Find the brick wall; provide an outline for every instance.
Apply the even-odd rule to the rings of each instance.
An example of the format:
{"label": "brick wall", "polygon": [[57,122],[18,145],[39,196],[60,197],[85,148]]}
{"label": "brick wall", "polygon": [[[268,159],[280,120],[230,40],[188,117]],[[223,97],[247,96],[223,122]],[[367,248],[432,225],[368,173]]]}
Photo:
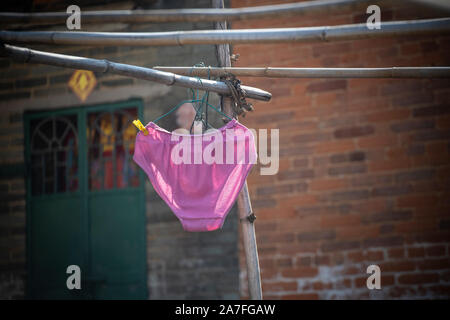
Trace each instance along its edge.
{"label": "brick wall", "polygon": [[[240,120],[250,128],[280,128],[280,172],[273,176],[260,176],[258,165],[249,176],[249,187],[257,219],[256,228],[265,298],[301,299],[374,298],[447,298],[450,278],[449,255],[449,130],[448,99],[450,84],[449,80],[325,79],[282,79],[242,78],[243,82],[273,92],[271,103],[256,102],[254,113]],[[52,67],[11,63],[7,58],[0,61],[0,298],[23,298],[26,280],[25,265],[25,207],[22,110],[69,107],[81,104],[66,85],[72,71]],[[184,233],[176,219],[146,182],[149,298],[237,298],[240,285],[240,297],[247,297],[245,262],[241,245],[237,256],[237,221],[235,209],[227,219],[223,231],[201,234]],[[405,38],[305,44],[239,45],[232,50],[241,55],[235,66],[322,67],[365,67],[449,65],[449,37],[409,37]],[[99,83],[85,104],[107,103],[139,96],[145,101],[145,122],[153,119],[186,96],[186,90],[115,76],[96,74]],[[58,47],[56,51],[143,65],[191,65],[200,61],[212,65],[216,64],[212,45],[151,48],[74,48]],[[348,10],[335,10],[331,13],[304,15],[288,18],[232,23],[233,28],[254,28],[326,25],[362,22],[365,18],[365,6],[356,6]],[[440,13],[411,7],[382,7],[382,20],[392,20],[438,17]],[[370,291],[365,287],[366,267],[371,264],[379,264],[382,272],[382,291]],[[168,24],[128,27],[122,30],[173,30],[211,28],[210,24]],[[276,3],[272,1],[234,1],[231,6],[246,6]],[[210,1],[185,3],[185,7],[208,7]],[[173,125],[173,118],[161,123],[168,128]],[[48,51],[52,48],[34,46]]]}
{"label": "brick wall", "polygon": [[[144,124],[154,119],[188,97],[187,89],[172,87],[136,79],[96,73],[98,85],[83,105],[67,86],[73,70],[41,65],[15,63],[1,57],[0,62],[0,299],[25,298],[26,264],[25,241],[26,237],[25,200],[23,114],[24,110],[39,110],[105,103],[112,103],[138,97],[144,101]],[[239,274],[237,220],[235,208],[230,214],[222,231],[198,234],[183,231],[180,223],[164,202],[157,196],[150,183],[146,181],[147,249],[149,299],[218,298],[239,298]],[[40,50],[104,59],[149,67],[157,65],[193,65],[202,61],[207,65],[217,65],[214,46],[154,47],[48,47],[35,45],[31,47]],[[196,24],[182,23],[178,24],[128,25],[105,26],[85,25],[82,30],[99,31],[157,31],[205,29],[213,27],[210,23]],[[209,7],[211,2],[206,1],[187,1],[181,4],[176,1],[156,1],[150,6],[140,8]],[[174,129],[174,117],[169,117],[161,121],[160,125],[170,130]],[[119,8],[132,9],[129,2],[124,2]],[[212,95],[210,102],[217,103],[217,96]],[[103,10],[112,9],[104,5]],[[65,30],[59,27],[55,30]]]}
{"label": "brick wall", "polygon": [[[262,275],[262,285],[265,298],[283,299],[408,298],[448,298],[450,294],[450,269],[449,248],[450,204],[449,200],[450,152],[450,84],[449,80],[409,79],[288,79],[242,78],[243,82],[273,92],[271,103],[255,102],[255,112],[241,120],[250,128],[280,128],[280,167],[278,175],[262,176],[254,169],[249,178],[249,188],[256,217],[256,231]],[[403,66],[448,66],[450,62],[450,37],[423,37],[412,36],[385,39],[303,44],[288,43],[280,44],[235,45],[232,52],[241,54],[234,66],[275,67],[380,67]],[[269,20],[234,22],[233,28],[295,27],[344,24],[366,22],[365,6],[359,5],[350,9]],[[405,3],[401,6],[381,5],[382,21],[439,17],[440,13]],[[381,267],[381,290],[367,290],[366,285],[366,267],[375,263]],[[241,297],[248,297],[243,251],[241,246]],[[232,1],[232,6],[237,7],[272,4],[277,1],[251,1]]]}

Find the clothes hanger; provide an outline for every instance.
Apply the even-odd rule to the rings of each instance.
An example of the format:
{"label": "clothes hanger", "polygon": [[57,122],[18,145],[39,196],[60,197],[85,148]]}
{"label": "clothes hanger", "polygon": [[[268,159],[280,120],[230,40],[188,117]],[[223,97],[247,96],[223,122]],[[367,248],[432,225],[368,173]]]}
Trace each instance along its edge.
{"label": "clothes hanger", "polygon": [[[188,100],[184,100],[179,103],[174,107],[164,114],[151,121],[155,124],[160,120],[170,114],[176,110],[182,105],[186,103],[192,103],[194,108],[196,112],[194,119],[191,125],[190,132],[192,135],[192,131],[195,121],[201,121],[202,125],[202,132],[203,132],[210,128],[215,129],[208,121],[208,109],[211,108],[231,121],[233,119],[218,108],[209,103],[209,91],[205,91],[205,92],[201,98],[199,98],[199,89],[193,90],[195,89],[190,88],[192,95],[192,99]],[[138,129],[144,133],[144,135],[148,135],[148,130],[142,125],[141,121],[137,119],[132,122]],[[190,75],[195,67],[206,67],[204,63],[200,62],[201,63],[196,64],[190,69]],[[197,78],[201,85],[202,82],[201,77],[197,77]],[[210,70],[208,70],[208,79],[210,79]],[[203,108],[205,108],[205,117],[203,117]]]}
{"label": "clothes hanger", "polygon": [[[192,94],[192,99],[188,100],[183,100],[173,108],[166,113],[155,119],[152,123],[155,123],[170,114],[176,110],[182,105],[186,103],[193,103],[193,106],[196,112],[194,119],[191,125],[190,131],[192,134],[192,131],[195,121],[202,121],[202,130],[205,131],[210,128],[214,128],[208,121],[208,109],[211,108],[220,114],[224,116],[230,120],[234,120],[231,117],[224,113],[217,107],[209,103],[209,91],[205,91],[205,92],[201,98],[200,97],[199,89],[189,89]],[[204,63],[200,62],[201,63],[196,64],[190,69],[190,75],[195,67],[206,67]],[[202,79],[198,76],[197,79],[202,84]],[[208,69],[208,79],[210,79],[210,72]],[[206,111],[203,115],[203,108]]]}

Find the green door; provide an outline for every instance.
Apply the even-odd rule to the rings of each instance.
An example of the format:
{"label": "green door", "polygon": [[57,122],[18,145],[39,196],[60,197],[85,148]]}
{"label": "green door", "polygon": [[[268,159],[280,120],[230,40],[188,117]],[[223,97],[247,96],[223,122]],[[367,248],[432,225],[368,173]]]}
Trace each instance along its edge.
{"label": "green door", "polygon": [[[95,299],[147,299],[146,270],[146,248],[143,174],[132,160],[136,130],[132,124],[132,120],[143,115],[141,100],[131,100],[115,104],[28,113],[24,114],[26,144],[25,153],[27,164],[27,231],[28,293],[30,298]],[[81,289],[68,289],[66,282],[71,275],[65,272],[70,265],[77,265],[81,271]]]}

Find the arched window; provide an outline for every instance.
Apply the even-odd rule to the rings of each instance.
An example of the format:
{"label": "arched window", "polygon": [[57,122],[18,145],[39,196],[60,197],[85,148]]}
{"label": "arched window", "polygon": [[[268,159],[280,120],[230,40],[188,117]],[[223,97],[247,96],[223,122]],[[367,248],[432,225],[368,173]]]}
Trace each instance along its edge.
{"label": "arched window", "polygon": [[31,166],[31,181],[32,195],[52,194],[57,193],[72,192],[78,190],[78,144],[77,135],[76,116],[53,116],[34,120],[31,124],[31,142],[30,146]]}

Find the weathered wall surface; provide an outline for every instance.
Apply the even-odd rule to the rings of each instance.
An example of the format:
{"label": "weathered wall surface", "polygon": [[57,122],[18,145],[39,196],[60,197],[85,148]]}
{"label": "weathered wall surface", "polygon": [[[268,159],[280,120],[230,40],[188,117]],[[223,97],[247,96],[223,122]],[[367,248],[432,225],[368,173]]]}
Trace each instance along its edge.
{"label": "weathered wall surface", "polygon": [[[286,79],[242,78],[244,83],[265,89],[273,93],[272,103],[255,103],[256,112],[243,120],[251,128],[272,128],[280,130],[280,167],[277,175],[261,176],[256,169],[249,178],[249,186],[257,219],[256,228],[262,273],[263,294],[267,298],[284,299],[407,298],[448,298],[450,294],[449,223],[450,219],[449,196],[450,82],[446,80],[344,79]],[[441,36],[431,37],[411,36],[384,39],[302,44],[235,45],[234,52],[241,55],[235,66],[271,67],[381,67],[404,66],[448,66],[450,62],[450,38]],[[367,21],[366,6],[358,5],[350,9],[267,20],[235,22],[233,28],[297,27],[361,23]],[[439,17],[441,13],[405,3],[400,7],[381,6],[382,21]],[[366,267],[372,264],[380,265],[382,290],[367,290],[366,285]],[[278,3],[283,1],[232,1],[233,8]],[[247,296],[245,267],[241,265],[241,296]]]}
{"label": "weathered wall surface", "polygon": [[[272,92],[274,97],[271,103],[255,103],[255,112],[240,120],[250,128],[280,129],[280,169],[277,175],[261,176],[257,165],[248,178],[254,211],[257,215],[256,228],[265,298],[285,299],[406,298],[448,298],[450,285],[449,234],[449,98],[450,86],[449,80],[327,79],[286,79],[242,78],[243,82]],[[25,264],[25,206],[22,114],[24,110],[37,110],[78,106],[80,102],[66,85],[72,71],[49,67],[12,63],[6,59],[0,59],[0,281],[0,298],[23,298],[26,279]],[[148,284],[150,299],[191,298],[237,298],[248,297],[243,249],[240,244],[240,257],[236,253],[238,225],[235,210],[230,214],[222,231],[193,234],[182,231],[180,223],[146,182]],[[236,45],[233,51],[241,55],[235,66],[323,67],[373,67],[450,65],[449,37],[403,37],[388,39],[302,44]],[[97,74],[99,83],[84,105],[121,101],[134,97],[142,98],[145,105],[144,122],[150,121],[187,97],[187,90],[119,77]],[[55,51],[147,66],[160,65],[192,65],[201,61],[216,66],[213,45],[152,48],[73,48],[57,47]],[[332,25],[365,22],[365,7],[360,5],[346,10],[269,20],[234,22],[232,28],[258,28]],[[381,7],[383,21],[438,17],[441,13],[413,6],[393,7]],[[118,30],[182,30],[212,28],[210,24],[173,24],[145,26],[114,26]],[[366,267],[371,264],[380,265],[382,274],[382,290],[371,291],[366,288]],[[269,4],[275,1],[232,1],[232,7]],[[209,1],[196,2],[188,1],[185,7],[209,7]],[[173,117],[160,124],[173,130]],[[160,1],[153,4],[154,8],[163,8]],[[167,4],[180,7],[178,1]]]}
{"label": "weathered wall surface", "polygon": [[[24,110],[39,110],[105,103],[112,103],[138,97],[144,101],[144,123],[151,121],[188,97],[188,90],[135,79],[96,73],[98,84],[84,104],[80,102],[67,85],[73,70],[37,65],[14,63],[3,57],[0,61],[0,268],[0,298],[23,298],[25,294],[26,270],[26,260],[25,243],[26,237],[24,165],[24,135],[22,118]],[[190,233],[183,231],[180,223],[164,202],[156,194],[146,177],[147,253],[149,299],[192,298],[207,299],[239,298],[239,284],[238,239],[236,209],[231,212],[222,230],[209,233]],[[216,62],[214,46],[156,47],[151,48],[139,47],[56,47],[32,46],[37,49],[110,60],[148,67],[159,65],[193,65],[200,62],[214,66]],[[212,24],[162,24],[129,26],[123,25],[107,26],[104,30],[125,31],[158,31],[204,29],[212,28]],[[210,7],[210,1],[156,1],[151,5],[141,8]],[[171,130],[174,129],[174,117],[169,117],[158,124]],[[82,30],[100,31],[100,26],[86,26],[85,30],[82,23]],[[217,102],[217,97],[212,97],[212,102]],[[63,26],[55,29],[65,30]]]}

